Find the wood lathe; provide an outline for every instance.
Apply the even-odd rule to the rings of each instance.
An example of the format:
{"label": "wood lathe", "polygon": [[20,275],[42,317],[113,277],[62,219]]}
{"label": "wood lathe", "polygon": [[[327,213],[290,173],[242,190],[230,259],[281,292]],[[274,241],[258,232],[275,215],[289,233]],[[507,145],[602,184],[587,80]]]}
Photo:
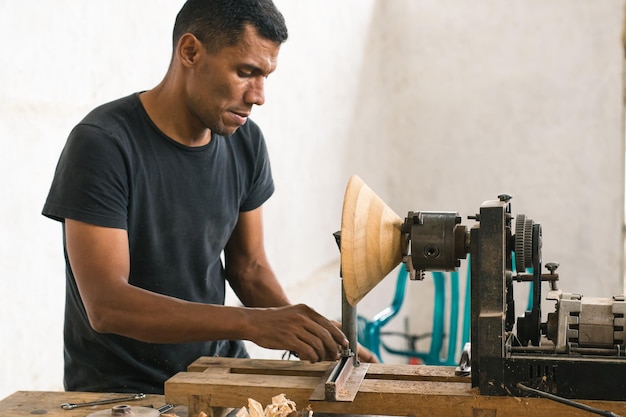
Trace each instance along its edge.
{"label": "wood lathe", "polygon": [[[200,358],[187,372],[176,375],[164,384],[167,402],[189,404],[190,412],[209,411],[214,407],[243,407],[248,396],[264,403],[275,394],[284,393],[301,407],[310,404],[314,412],[346,414],[457,416],[552,416],[556,415],[583,416],[592,413],[609,416],[626,415],[626,356],[624,348],[626,303],[622,295],[609,298],[589,298],[559,290],[555,263],[545,264],[548,271],[544,272],[541,258],[542,238],[541,225],[522,214],[512,216],[510,196],[504,194],[482,204],[479,213],[470,217],[476,224],[471,227],[464,226],[460,214],[453,212],[409,212],[403,221],[359,178],[354,175],[349,181],[344,200],[341,231],[335,234],[340,247],[343,302],[342,309],[343,329],[351,344],[338,363],[307,364],[296,361],[262,361]],[[454,271],[469,254],[471,277],[471,349],[466,349],[464,366],[459,375],[454,368],[410,365],[360,364],[356,357],[356,307],[359,301],[402,261],[413,279],[420,280],[426,271]],[[532,282],[532,307],[521,317],[515,318],[514,287],[519,282]],[[548,286],[547,299],[555,302],[555,309],[542,321],[541,301],[543,285]]]}

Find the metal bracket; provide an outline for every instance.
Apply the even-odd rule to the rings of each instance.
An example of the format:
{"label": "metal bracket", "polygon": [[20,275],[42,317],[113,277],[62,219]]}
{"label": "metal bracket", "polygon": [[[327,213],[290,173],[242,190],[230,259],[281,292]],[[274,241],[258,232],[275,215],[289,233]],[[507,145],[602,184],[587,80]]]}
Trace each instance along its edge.
{"label": "metal bracket", "polygon": [[335,366],[327,371],[323,378],[321,383],[315,388],[309,399],[313,401],[353,401],[368,370],[370,364],[363,364],[354,360],[354,354],[344,356],[339,360]]}

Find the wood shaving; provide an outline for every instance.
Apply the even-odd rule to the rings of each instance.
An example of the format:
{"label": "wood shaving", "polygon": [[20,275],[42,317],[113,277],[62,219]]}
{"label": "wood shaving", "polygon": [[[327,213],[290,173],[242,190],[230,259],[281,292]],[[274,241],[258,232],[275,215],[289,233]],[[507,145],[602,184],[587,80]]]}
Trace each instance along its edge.
{"label": "wood shaving", "polygon": [[[243,407],[237,412],[236,417],[292,417],[298,415],[296,403],[286,398],[285,394],[279,394],[279,395],[272,397],[272,402],[263,409],[262,404],[252,398],[248,398],[248,407]],[[308,406],[306,412],[302,413],[302,417],[311,417],[313,413]]]}

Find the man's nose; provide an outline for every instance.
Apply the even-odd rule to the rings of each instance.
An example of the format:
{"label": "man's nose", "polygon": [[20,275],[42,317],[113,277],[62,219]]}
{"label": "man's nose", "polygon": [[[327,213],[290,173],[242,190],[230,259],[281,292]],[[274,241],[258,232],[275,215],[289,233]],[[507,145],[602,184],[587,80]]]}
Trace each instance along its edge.
{"label": "man's nose", "polygon": [[251,104],[259,106],[263,105],[265,101],[264,90],[264,77],[257,77],[253,82],[249,84],[249,87],[244,95],[244,99],[247,104]]}

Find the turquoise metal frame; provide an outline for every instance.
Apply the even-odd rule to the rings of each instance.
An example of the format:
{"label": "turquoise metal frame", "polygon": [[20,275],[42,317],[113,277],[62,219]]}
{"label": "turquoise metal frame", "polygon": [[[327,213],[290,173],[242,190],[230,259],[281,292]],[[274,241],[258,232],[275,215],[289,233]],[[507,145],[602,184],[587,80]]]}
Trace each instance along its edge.
{"label": "turquoise metal frame", "polygon": [[[460,297],[458,272],[454,271],[449,274],[450,284],[450,299],[451,297],[448,328],[448,340],[447,347],[444,352],[446,302],[446,275],[442,272],[432,272],[431,274],[434,284],[434,300],[432,329],[430,335],[430,348],[426,352],[412,349],[402,350],[391,348],[381,338],[383,327],[398,314],[404,301],[408,276],[406,269],[401,267],[398,274],[395,292],[391,305],[377,314],[370,321],[359,315],[358,320],[358,338],[360,343],[374,353],[382,363],[381,348],[390,354],[404,356],[411,358],[419,358],[424,364],[433,365],[455,365],[457,361],[459,308]],[[469,291],[466,291],[464,311],[464,317],[461,346],[469,340],[469,316],[470,312],[469,303]],[[468,267],[467,282],[468,286],[470,276]],[[418,339],[414,336],[403,335],[409,338]]]}

